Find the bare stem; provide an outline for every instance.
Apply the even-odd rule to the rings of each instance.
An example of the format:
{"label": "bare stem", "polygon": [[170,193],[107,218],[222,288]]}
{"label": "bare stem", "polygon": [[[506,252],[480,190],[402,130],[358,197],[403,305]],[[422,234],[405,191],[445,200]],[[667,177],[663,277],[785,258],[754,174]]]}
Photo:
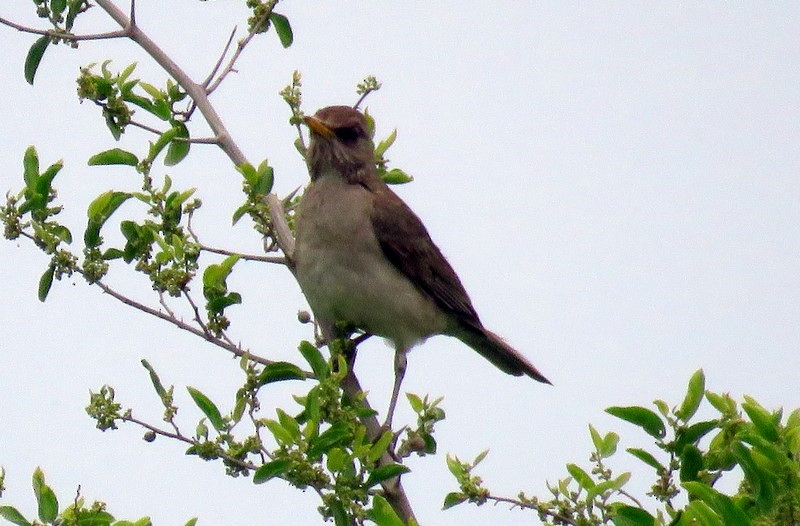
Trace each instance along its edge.
{"label": "bare stem", "polygon": [[[255,362],[266,366],[276,362],[254,355],[248,351],[214,336],[212,334],[187,323],[171,315],[138,302],[118,292],[100,280],[93,283],[101,288],[105,293],[123,303],[136,309],[161,319],[183,330],[191,333],[223,349],[240,358],[245,356],[249,359]],[[306,372],[306,376],[311,378],[314,374]],[[76,269],[76,272],[83,274],[81,270]]]}
{"label": "bare stem", "polygon": [[[278,1],[272,1],[260,20],[256,21],[246,37],[237,43],[237,47],[228,63],[216,79],[212,81],[213,73],[203,84],[206,89],[207,95],[213,93],[230,73],[234,70],[235,63],[239,58],[246,47],[257,33],[258,28],[268,19]],[[228,47],[227,45],[224,52],[227,52]]]}
{"label": "bare stem", "polygon": [[72,42],[96,40],[103,40],[119,38],[125,38],[130,36],[129,32],[127,28],[115,31],[93,34],[79,35],[60,30],[46,30],[34,28],[22,25],[2,17],[0,17],[0,24],[4,25],[25,33],[47,36]]}
{"label": "bare stem", "polygon": [[221,255],[230,256],[234,255],[239,256],[239,258],[243,260],[279,264],[286,265],[287,261],[286,258],[278,256],[266,256],[247,254],[240,253],[233,251],[201,245],[200,246],[200,250]]}

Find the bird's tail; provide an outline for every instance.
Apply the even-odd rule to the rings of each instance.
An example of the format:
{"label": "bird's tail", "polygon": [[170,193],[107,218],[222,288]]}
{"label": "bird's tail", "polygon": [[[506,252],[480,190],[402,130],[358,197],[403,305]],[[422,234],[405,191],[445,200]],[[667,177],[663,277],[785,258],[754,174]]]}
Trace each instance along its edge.
{"label": "bird's tail", "polygon": [[526,375],[540,382],[550,384],[552,383],[544,376],[523,356],[494,333],[483,328],[474,328],[470,327],[461,329],[453,335],[476,351],[504,372],[516,376]]}

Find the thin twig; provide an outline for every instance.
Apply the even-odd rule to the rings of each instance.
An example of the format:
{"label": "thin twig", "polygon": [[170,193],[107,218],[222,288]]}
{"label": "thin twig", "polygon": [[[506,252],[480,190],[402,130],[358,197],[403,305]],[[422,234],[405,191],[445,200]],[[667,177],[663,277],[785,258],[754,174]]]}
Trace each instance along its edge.
{"label": "thin twig", "polygon": [[201,328],[205,334],[210,336],[213,334],[208,327],[203,321],[200,315],[199,309],[186,289],[182,290],[182,294],[189,304],[193,311],[194,315],[194,319]]}
{"label": "thin twig", "polygon": [[[275,363],[275,361],[264,358],[254,355],[248,351],[242,349],[238,346],[230,344],[183,321],[158,310],[152,308],[127,297],[113,289],[100,280],[93,283],[101,288],[105,293],[123,303],[136,309],[161,319],[183,330],[191,333],[223,349],[240,358],[246,356],[253,361],[266,366]],[[308,372],[304,372],[307,378],[313,378],[313,374]],[[75,269],[76,272],[83,274],[80,269]]]}
{"label": "thin twig", "polygon": [[129,120],[128,124],[160,136],[163,132],[157,129],[141,123],[133,120]]}
{"label": "thin twig", "polygon": [[200,84],[204,86],[207,90],[209,85],[214,78],[222,64],[223,61],[229,50],[235,36],[237,29],[238,28],[234,27],[221,54],[218,59],[215,65],[205,80]]}
{"label": "thin twig", "polygon": [[187,138],[175,137],[176,142],[184,142],[192,144],[206,144],[217,145],[220,143],[220,139],[218,137],[196,138]]}
{"label": "thin twig", "polygon": [[496,503],[507,503],[521,508],[530,509],[551,517],[556,520],[561,521],[564,523],[577,526],[578,523],[572,519],[556,512],[553,512],[536,504],[523,502],[519,500],[505,497],[500,497],[492,495],[488,495],[485,499],[493,501]]}
{"label": "thin twig", "polygon": [[163,293],[162,291],[158,291],[159,302],[160,304],[171,317],[176,318],[176,316],[167,303]]}
{"label": "thin twig", "polygon": [[209,95],[213,93],[230,73],[234,70],[235,63],[239,58],[246,47],[258,32],[259,27],[270,17],[277,2],[273,1],[260,19],[254,22],[252,28],[246,37],[238,42],[237,47],[228,63],[217,78],[212,82],[208,84],[204,84],[205,91]]}
{"label": "thin twig", "polygon": [[103,40],[130,37],[129,28],[108,32],[92,34],[79,35],[60,30],[43,30],[22,25],[2,17],[0,17],[0,24],[4,25],[25,33],[47,36],[72,42],[98,40]]}
{"label": "thin twig", "polygon": [[248,261],[253,261],[269,263],[286,265],[287,261],[285,257],[277,256],[265,256],[245,254],[223,249],[216,248],[203,245],[200,245],[200,250],[226,256],[230,256],[234,255],[239,256],[240,259]]}
{"label": "thin twig", "polygon": [[[131,416],[123,416],[122,420],[126,422],[130,422],[138,425],[158,435],[177,440],[193,445],[197,445],[198,441],[187,437],[179,433],[173,433],[154,426]],[[236,465],[244,469],[251,470],[255,470],[258,468],[254,464],[232,457],[223,452],[220,451],[216,454],[221,458],[228,462]]]}

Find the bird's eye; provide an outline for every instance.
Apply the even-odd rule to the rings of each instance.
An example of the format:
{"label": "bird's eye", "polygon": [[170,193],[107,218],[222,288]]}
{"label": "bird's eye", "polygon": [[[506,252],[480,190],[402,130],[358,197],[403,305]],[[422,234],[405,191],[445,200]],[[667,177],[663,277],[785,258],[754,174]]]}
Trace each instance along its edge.
{"label": "bird's eye", "polygon": [[354,127],[342,127],[334,130],[335,135],[344,143],[352,143],[356,141],[359,137],[359,132],[358,128]]}

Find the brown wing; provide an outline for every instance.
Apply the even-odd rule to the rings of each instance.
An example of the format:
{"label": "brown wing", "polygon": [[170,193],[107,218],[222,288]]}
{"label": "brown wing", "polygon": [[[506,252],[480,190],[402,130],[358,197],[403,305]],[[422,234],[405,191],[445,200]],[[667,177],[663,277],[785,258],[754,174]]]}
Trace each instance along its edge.
{"label": "brown wing", "polygon": [[420,289],[429,296],[444,310],[468,327],[482,331],[483,327],[459,278],[433,241],[421,221],[407,205],[389,188],[382,185],[371,190],[376,193],[372,215],[372,222],[376,236],[382,249],[388,260]]}

